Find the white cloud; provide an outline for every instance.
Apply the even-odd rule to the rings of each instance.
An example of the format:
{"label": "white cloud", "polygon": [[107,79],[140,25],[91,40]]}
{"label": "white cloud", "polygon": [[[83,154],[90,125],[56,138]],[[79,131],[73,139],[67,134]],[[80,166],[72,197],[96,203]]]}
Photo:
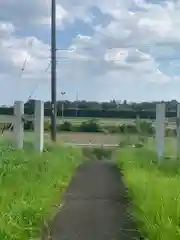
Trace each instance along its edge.
{"label": "white cloud", "polygon": [[0,21],[0,30],[1,36],[0,34],[1,39],[10,35],[14,32],[15,28],[13,24],[11,23]]}
{"label": "white cloud", "polygon": [[[34,37],[29,37],[19,38],[15,36],[14,31],[15,27],[11,23],[5,22],[0,22],[0,36],[4,36],[0,40],[0,81],[2,86],[0,91],[1,93],[1,101],[5,103],[9,101],[22,99],[26,100],[28,94],[36,83],[38,79],[38,81],[47,81],[47,73],[46,75],[44,69],[48,61],[49,56],[49,52],[50,47]],[[21,77],[22,73],[22,69],[24,69],[24,73],[23,78]]]}
{"label": "white cloud", "polygon": [[[167,91],[173,88],[170,84],[174,85],[174,91],[179,83],[180,49],[180,34],[178,30],[180,26],[179,13],[180,15],[180,3],[175,1],[154,1],[156,4],[152,2],[143,0],[116,0],[112,1],[108,0],[89,0],[85,1],[79,0],[57,0],[57,24],[59,28],[66,29],[68,22],[72,22],[76,19],[82,19],[94,29],[94,34],[91,36],[78,33],[67,50],[58,51],[57,56],[58,61],[57,70],[58,85],[60,89],[64,88],[72,97],[79,88],[84,98],[108,99],[115,95],[119,98],[121,94],[125,99],[125,93],[138,97],[147,98],[152,92],[148,89],[152,89],[154,95],[159,86],[168,86],[167,90],[156,96],[168,96]],[[9,85],[12,84],[12,99],[19,97],[16,87],[22,88],[21,93],[22,98],[25,99],[29,92],[39,81],[42,85],[36,93],[36,96],[46,99],[49,89],[50,78],[49,71],[45,72],[46,67],[48,66],[50,54],[50,46],[44,43],[42,39],[37,39],[36,34],[33,36],[18,36],[17,31],[21,29],[24,33],[25,28],[30,28],[34,25],[40,32],[43,25],[49,29],[50,19],[50,0],[31,0],[30,2],[17,0],[8,0],[0,3],[0,81],[6,80]],[[107,14],[112,17],[111,21],[105,28],[100,24],[93,25],[94,14],[90,14],[92,6],[100,9],[102,13]],[[20,74],[25,58],[27,58],[27,62],[22,80],[20,80]],[[146,95],[141,91],[145,91],[147,85],[148,86]],[[59,38],[60,43],[64,35]],[[133,92],[133,85],[136,89]],[[2,96],[0,101],[3,101]]]}

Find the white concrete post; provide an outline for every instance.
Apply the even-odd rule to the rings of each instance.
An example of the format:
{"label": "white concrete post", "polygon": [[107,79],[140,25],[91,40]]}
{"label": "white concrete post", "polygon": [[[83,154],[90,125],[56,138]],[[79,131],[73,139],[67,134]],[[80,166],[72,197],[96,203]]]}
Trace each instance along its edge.
{"label": "white concrete post", "polygon": [[16,148],[21,149],[23,148],[24,132],[24,124],[22,120],[22,118],[24,114],[24,103],[21,101],[16,101],[14,105],[14,115],[13,130],[14,134],[15,146]]}
{"label": "white concrete post", "polygon": [[35,139],[35,150],[39,152],[43,152],[44,146],[44,103],[42,101],[36,100],[35,103],[35,116],[34,123]]}
{"label": "white concrete post", "polygon": [[164,151],[164,141],[165,125],[164,127],[165,121],[165,104],[163,103],[161,103],[156,105],[156,147],[157,155],[159,160],[163,157]]}
{"label": "white concrete post", "polygon": [[180,157],[180,104],[177,104],[177,115],[176,124],[177,138],[177,157]]}

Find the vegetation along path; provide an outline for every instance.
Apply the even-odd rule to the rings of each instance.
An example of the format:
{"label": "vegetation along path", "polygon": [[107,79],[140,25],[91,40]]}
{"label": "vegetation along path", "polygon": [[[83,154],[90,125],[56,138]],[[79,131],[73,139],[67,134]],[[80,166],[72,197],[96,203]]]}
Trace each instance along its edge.
{"label": "vegetation along path", "polygon": [[139,239],[137,231],[127,212],[127,205],[126,190],[122,181],[119,171],[114,163],[110,161],[97,161],[90,161],[83,164],[78,170],[76,175],[73,179],[63,199],[63,206],[52,222],[51,231],[51,239],[56,240],[116,240],[120,239],[122,240]]}

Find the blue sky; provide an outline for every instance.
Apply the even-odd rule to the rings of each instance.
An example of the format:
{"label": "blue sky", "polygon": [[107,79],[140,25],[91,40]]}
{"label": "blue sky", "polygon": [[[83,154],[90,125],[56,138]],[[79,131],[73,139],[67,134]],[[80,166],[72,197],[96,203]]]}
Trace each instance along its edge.
{"label": "blue sky", "polygon": [[[106,101],[113,99],[119,100],[140,101],[167,100],[176,99],[180,101],[180,27],[180,5],[179,1],[159,0],[101,0],[57,0],[57,47],[62,50],[57,52],[57,97],[61,98],[61,90],[66,92],[66,99],[75,100],[77,91],[80,99]],[[32,97],[46,101],[50,99],[50,69],[46,72],[50,59],[50,0],[34,0],[28,1],[14,0],[0,1],[0,104],[10,104],[17,100],[26,100],[33,91]],[[21,69],[26,58],[27,63],[21,78]]]}

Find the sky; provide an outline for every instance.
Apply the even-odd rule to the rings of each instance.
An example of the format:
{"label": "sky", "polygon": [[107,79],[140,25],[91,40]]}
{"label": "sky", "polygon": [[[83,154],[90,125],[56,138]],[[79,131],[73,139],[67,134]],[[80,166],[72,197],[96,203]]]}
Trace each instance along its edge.
{"label": "sky", "polygon": [[[78,92],[79,99],[102,101],[116,100],[141,101],[176,100],[180,101],[180,0],[174,0],[69,0],[56,0],[57,15],[56,20],[57,28],[57,100],[61,99],[61,92],[66,92],[64,99],[75,100]],[[50,100],[50,67],[47,71],[50,60],[50,28],[51,0],[2,0],[0,6],[0,104],[11,104],[16,100],[26,101],[29,97],[45,101]]]}

